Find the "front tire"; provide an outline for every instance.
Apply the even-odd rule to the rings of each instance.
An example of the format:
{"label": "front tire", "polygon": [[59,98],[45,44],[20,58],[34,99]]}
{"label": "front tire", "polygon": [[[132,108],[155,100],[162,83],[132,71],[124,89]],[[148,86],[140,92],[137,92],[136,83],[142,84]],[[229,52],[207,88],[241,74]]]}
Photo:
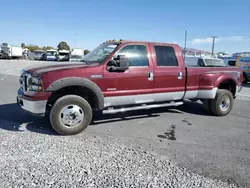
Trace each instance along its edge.
{"label": "front tire", "polygon": [[224,116],[230,113],[231,109],[232,111],[234,101],[232,93],[228,90],[223,89],[219,89],[217,92],[216,96],[215,98],[211,100],[211,111],[214,115],[219,116]]}
{"label": "front tire", "polygon": [[67,95],[58,99],[53,106],[50,112],[50,122],[52,126],[56,132],[62,135],[73,135],[78,134],[86,129],[90,123],[92,119],[92,109],[88,102],[83,98],[79,96],[75,95]]}

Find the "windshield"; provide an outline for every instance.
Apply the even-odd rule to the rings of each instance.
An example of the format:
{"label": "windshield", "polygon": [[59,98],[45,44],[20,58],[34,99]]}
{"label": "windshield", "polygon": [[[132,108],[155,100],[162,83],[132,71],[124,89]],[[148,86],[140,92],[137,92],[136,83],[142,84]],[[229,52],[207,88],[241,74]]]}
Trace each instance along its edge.
{"label": "windshield", "polygon": [[65,56],[70,54],[69,53],[63,52],[59,52],[60,57],[61,56]]}
{"label": "windshield", "polygon": [[34,51],[33,54],[36,55],[42,55],[44,53],[40,51]]}
{"label": "windshield", "polygon": [[6,48],[6,46],[2,46],[1,49],[3,51],[9,51],[11,49],[7,46]]}
{"label": "windshield", "polygon": [[204,59],[205,63],[206,61],[207,66],[226,66],[226,65],[223,60],[219,59]]}
{"label": "windshield", "polygon": [[52,51],[53,52],[48,51],[50,52],[46,52],[47,56],[55,56],[56,54],[56,52]]}
{"label": "windshield", "polygon": [[72,55],[71,58],[74,59],[72,58],[77,59],[81,59],[83,57],[79,55]]}
{"label": "windshield", "polygon": [[119,44],[102,44],[98,46],[98,47],[91,51],[86,55],[82,57],[80,61],[87,62],[99,63],[103,61],[115,50],[118,45]]}

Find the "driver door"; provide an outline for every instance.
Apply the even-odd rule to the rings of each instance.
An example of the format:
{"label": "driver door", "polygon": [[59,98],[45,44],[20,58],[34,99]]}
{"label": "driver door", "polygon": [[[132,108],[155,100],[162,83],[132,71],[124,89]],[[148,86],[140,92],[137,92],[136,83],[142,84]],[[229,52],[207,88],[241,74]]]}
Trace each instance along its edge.
{"label": "driver door", "polygon": [[153,102],[154,83],[153,80],[153,66],[151,56],[148,55],[150,51],[149,50],[149,46],[144,44],[130,44],[121,46],[119,50],[115,53],[114,58],[115,58],[119,55],[125,55],[129,60],[129,67],[126,71],[122,72],[108,72],[105,65],[104,70],[104,76],[105,84],[104,90],[105,102],[105,106],[114,106],[136,104],[144,103]]}

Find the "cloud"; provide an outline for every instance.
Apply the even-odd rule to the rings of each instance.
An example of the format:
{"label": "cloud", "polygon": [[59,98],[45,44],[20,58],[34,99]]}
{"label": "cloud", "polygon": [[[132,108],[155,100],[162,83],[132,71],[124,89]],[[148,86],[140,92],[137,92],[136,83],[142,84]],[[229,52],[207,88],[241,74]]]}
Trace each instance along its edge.
{"label": "cloud", "polygon": [[213,39],[211,38],[203,38],[199,39],[193,39],[192,42],[194,44],[209,43],[212,43]]}
{"label": "cloud", "polygon": [[[246,41],[250,41],[250,38],[249,37],[239,36],[231,36],[227,37],[220,37],[216,38],[215,42],[228,41],[233,41],[237,42]],[[208,38],[210,37],[206,38],[200,38],[194,39],[192,40],[192,44],[197,44],[212,43],[213,41],[212,37]]]}

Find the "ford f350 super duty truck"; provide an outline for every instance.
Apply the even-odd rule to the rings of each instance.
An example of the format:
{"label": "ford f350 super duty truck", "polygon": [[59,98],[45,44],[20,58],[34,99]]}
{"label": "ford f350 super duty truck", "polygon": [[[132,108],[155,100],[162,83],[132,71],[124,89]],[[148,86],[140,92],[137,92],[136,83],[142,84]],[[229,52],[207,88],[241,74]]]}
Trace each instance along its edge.
{"label": "ford f350 super duty truck", "polygon": [[236,67],[216,66],[196,67],[186,67],[184,63],[184,57],[180,47],[174,44],[149,42],[114,40],[110,40],[103,43],[83,57],[81,61],[76,63],[46,64],[39,67],[30,67],[23,69],[20,78],[20,87],[18,91],[17,102],[22,109],[36,115],[48,116],[52,126],[59,134],[66,135],[78,134],[87,128],[92,119],[92,114],[95,110],[104,113],[104,114],[161,107],[174,106],[182,105],[185,99],[197,100],[201,100],[205,108],[211,113],[218,116],[225,116],[232,110],[234,100],[241,88],[241,83],[243,79],[243,74],[241,69]]}

